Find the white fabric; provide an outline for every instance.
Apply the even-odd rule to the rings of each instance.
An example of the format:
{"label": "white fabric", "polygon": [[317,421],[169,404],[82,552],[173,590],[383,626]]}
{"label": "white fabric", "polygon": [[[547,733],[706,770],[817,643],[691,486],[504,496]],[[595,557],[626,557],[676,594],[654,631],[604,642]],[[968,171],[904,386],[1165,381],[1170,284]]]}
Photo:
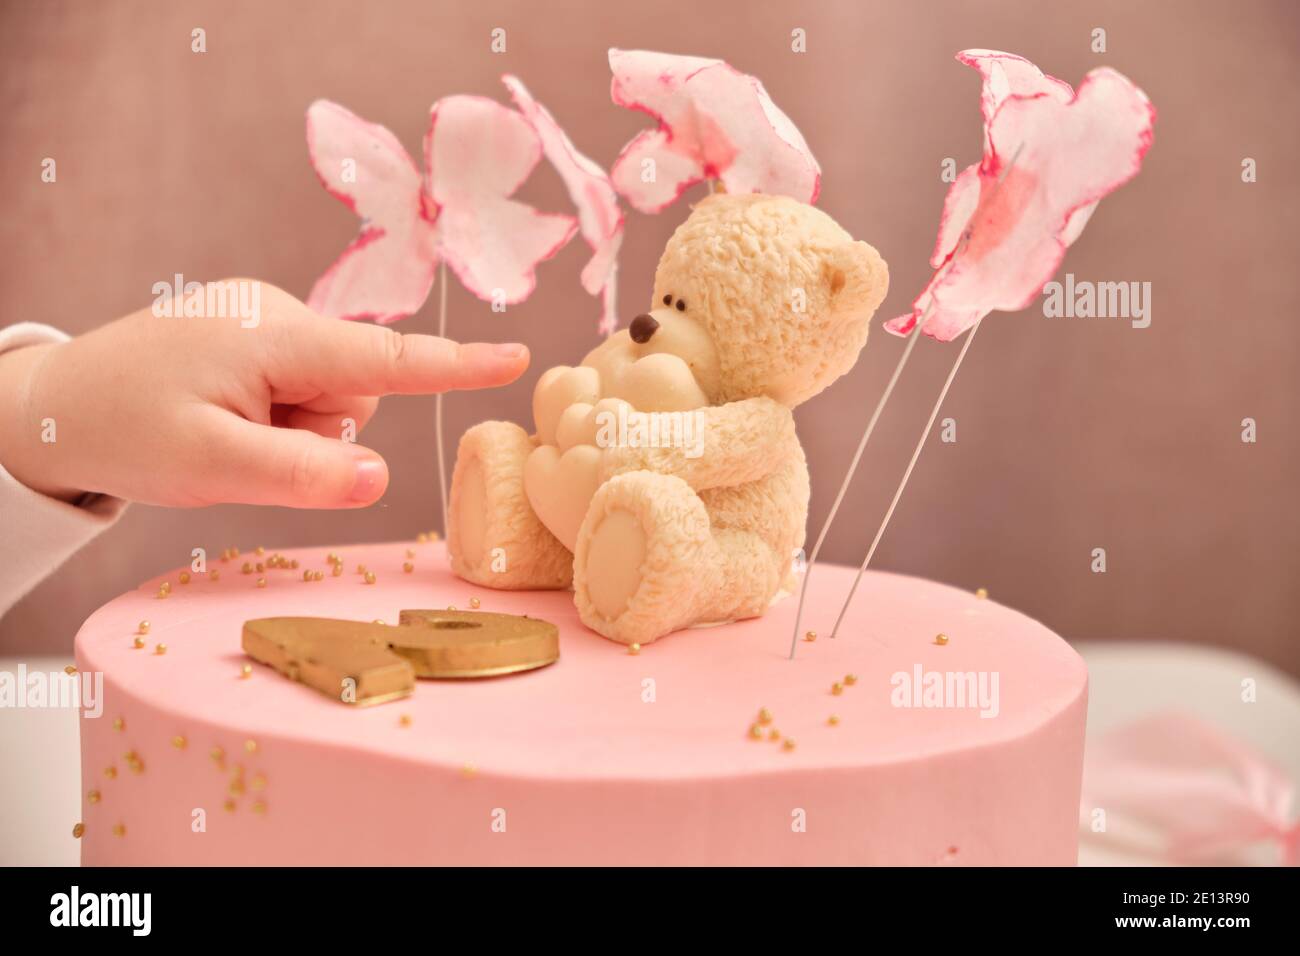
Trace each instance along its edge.
{"label": "white fabric", "polygon": [[[86,494],[74,504],[54,499],[29,488],[10,475],[0,462],[0,543],[9,559],[0,563],[0,616],[24,595],[94,537],[114,523],[127,504],[119,498],[99,494]],[[0,330],[0,354],[24,347],[68,340],[68,336],[54,328],[36,323],[19,323]]]}

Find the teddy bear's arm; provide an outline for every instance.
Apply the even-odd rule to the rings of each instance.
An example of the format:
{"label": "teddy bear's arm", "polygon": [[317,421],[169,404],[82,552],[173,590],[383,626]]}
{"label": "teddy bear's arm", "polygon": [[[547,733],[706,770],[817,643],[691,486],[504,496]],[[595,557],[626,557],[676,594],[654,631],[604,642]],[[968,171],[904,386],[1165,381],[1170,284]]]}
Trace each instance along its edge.
{"label": "teddy bear's arm", "polygon": [[646,470],[680,477],[695,490],[733,486],[763,478],[798,453],[793,415],[789,408],[769,398],[761,397],[679,413],[658,413],[658,434],[649,433],[653,443],[639,442],[636,431],[629,429],[626,442],[604,448],[601,481],[628,472]]}

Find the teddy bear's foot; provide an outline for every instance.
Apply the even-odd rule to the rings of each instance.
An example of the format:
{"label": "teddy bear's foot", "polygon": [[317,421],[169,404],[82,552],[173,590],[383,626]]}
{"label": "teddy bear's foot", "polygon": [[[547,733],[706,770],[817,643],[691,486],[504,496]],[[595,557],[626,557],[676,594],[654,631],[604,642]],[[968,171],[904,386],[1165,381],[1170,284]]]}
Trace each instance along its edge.
{"label": "teddy bear's foot", "polygon": [[705,614],[724,579],[720,551],[712,535],[708,513],[698,495],[680,478],[648,472],[634,472],[613,478],[599,488],[579,533],[574,562],[575,601],[582,621],[602,635],[625,644],[648,643],[665,634],[705,619]]}
{"label": "teddy bear's foot", "polygon": [[512,423],[488,421],[471,428],[460,440],[449,499],[448,547],[453,572],[470,582],[498,589],[559,589],[569,587],[572,577],[573,556],[540,522],[527,500],[523,483],[524,464],[535,445],[523,429]]}

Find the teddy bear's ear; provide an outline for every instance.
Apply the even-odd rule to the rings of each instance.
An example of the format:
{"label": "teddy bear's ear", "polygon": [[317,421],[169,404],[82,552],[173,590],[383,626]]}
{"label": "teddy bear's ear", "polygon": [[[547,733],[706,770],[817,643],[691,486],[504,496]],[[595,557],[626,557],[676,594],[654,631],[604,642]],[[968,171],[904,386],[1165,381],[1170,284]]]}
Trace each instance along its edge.
{"label": "teddy bear's ear", "polygon": [[823,279],[826,283],[834,313],[843,320],[868,320],[886,296],[889,281],[887,265],[877,251],[865,241],[851,241],[833,248],[823,264]]}

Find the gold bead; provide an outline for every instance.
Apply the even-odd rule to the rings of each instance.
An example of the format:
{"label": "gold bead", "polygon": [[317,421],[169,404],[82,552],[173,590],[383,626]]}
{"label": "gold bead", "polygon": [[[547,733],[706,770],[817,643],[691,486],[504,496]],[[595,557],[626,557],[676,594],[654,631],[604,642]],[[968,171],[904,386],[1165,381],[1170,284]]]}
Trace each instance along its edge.
{"label": "gold bead", "polygon": [[376,576],[374,572],[370,571],[366,571],[364,574],[364,582],[368,585],[373,585],[376,581]]}
{"label": "gold bead", "polygon": [[231,547],[231,554],[232,558],[236,558],[240,556],[240,551],[238,547]]}
{"label": "gold bead", "polygon": [[367,567],[363,564],[358,564],[357,567],[356,573],[364,576],[367,572]]}
{"label": "gold bead", "polygon": [[440,536],[439,532],[435,531],[430,531],[428,534],[428,538],[430,542],[437,542],[440,540]]}
{"label": "gold bead", "polygon": [[167,649],[167,645],[164,643],[158,643],[155,648],[155,654],[160,656],[166,654]]}
{"label": "gold bead", "polygon": [[267,580],[263,577],[259,577],[256,583],[257,588],[261,589],[267,587]]}
{"label": "gold bead", "polygon": [[809,630],[804,636],[804,640],[807,642],[814,642],[817,638],[817,631]]}
{"label": "gold bead", "polygon": [[296,570],[299,568],[299,562],[297,559],[293,559],[288,562],[289,569]]}
{"label": "gold bead", "polygon": [[949,637],[945,634],[941,633],[936,635],[934,643],[941,646],[946,645],[949,641]]}
{"label": "gold bead", "polygon": [[103,771],[107,779],[116,779],[118,774],[117,770],[115,766],[109,766]]}
{"label": "gold bead", "polygon": [[115,836],[120,837],[124,837],[126,834],[126,829],[125,825],[121,823],[118,823],[113,826],[112,831]]}
{"label": "gold bead", "polygon": [[254,553],[260,556],[265,554],[265,547],[260,545],[254,548]]}
{"label": "gold bead", "polygon": [[400,725],[404,727],[410,727],[413,721],[411,715],[407,714],[401,714],[399,720]]}
{"label": "gold bead", "polygon": [[170,593],[168,589],[160,588],[156,595],[156,599],[166,599]]}
{"label": "gold bead", "polygon": [[187,739],[183,736],[177,735],[172,738],[172,744],[175,749],[184,749],[187,745]]}
{"label": "gold bead", "polygon": [[469,778],[475,777],[477,773],[477,769],[473,764],[467,763],[462,766],[461,771],[462,776]]}
{"label": "gold bead", "polygon": [[77,674],[77,668],[73,665],[69,665],[64,668],[66,674],[71,676]]}
{"label": "gold bead", "polygon": [[139,754],[135,750],[131,750],[123,756],[129,768],[133,772],[138,774],[143,772],[144,766]]}
{"label": "gold bead", "polygon": [[216,746],[210,749],[210,757],[213,762],[220,763],[224,761],[225,754],[223,748]]}
{"label": "gold bead", "polygon": [[83,822],[77,822],[72,829],[72,836],[76,839],[80,839],[85,832],[85,828]]}
{"label": "gold bead", "polygon": [[90,804],[97,804],[101,798],[100,791],[93,789],[87,792],[87,799]]}
{"label": "gold bead", "polygon": [[987,599],[989,593],[987,589],[983,587],[980,587],[974,592],[977,599]]}
{"label": "gold bead", "polygon": [[843,683],[849,686],[855,685],[858,679],[857,675],[853,673],[849,673],[844,676]]}
{"label": "gold bead", "polygon": [[241,666],[240,677],[242,680],[251,677],[253,670],[251,664],[246,663]]}
{"label": "gold bead", "polygon": [[241,777],[237,777],[231,781],[228,788],[231,795],[237,796],[243,794],[245,790],[245,785],[243,780]]}
{"label": "gold bead", "polygon": [[251,739],[249,739],[244,742],[244,749],[249,753],[255,753],[258,749],[258,745],[256,741]]}
{"label": "gold bead", "polygon": [[456,606],[452,605],[447,606],[447,610],[453,612],[457,611],[457,610]]}
{"label": "gold bead", "polygon": [[331,575],[336,577],[342,575],[343,571],[343,566],[340,564],[335,564],[332,569]]}
{"label": "gold bead", "polygon": [[792,751],[796,746],[795,740],[791,738],[786,738],[782,743],[783,749],[787,751]]}
{"label": "gold bead", "polygon": [[264,789],[266,785],[266,779],[264,775],[258,774],[253,777],[250,782],[251,789],[255,791],[260,791]]}
{"label": "gold bead", "polygon": [[236,809],[236,803],[232,798],[227,798],[223,804],[223,808],[228,812],[233,813]]}
{"label": "gold bead", "polygon": [[641,650],[641,645],[638,643],[634,643],[628,646],[628,653],[634,656],[639,654]]}
{"label": "gold bead", "polygon": [[218,581],[220,578],[220,573],[219,569],[213,568],[209,573],[209,577],[210,581]]}
{"label": "gold bead", "polygon": [[403,572],[409,574],[413,572],[414,568],[414,564],[409,561],[403,563]]}
{"label": "gold bead", "polygon": [[843,684],[839,682],[832,683],[831,692],[834,695],[838,695],[842,694],[844,688]]}
{"label": "gold bead", "polygon": [[136,650],[145,647],[146,643],[142,637],[137,636],[133,640],[133,646]]}
{"label": "gold bead", "polygon": [[244,562],[241,568],[241,573],[247,575],[253,573],[253,565],[249,562]]}
{"label": "gold bead", "polygon": [[179,583],[183,585],[189,584],[191,580],[191,576],[189,572],[181,572],[179,576]]}
{"label": "gold bead", "polygon": [[375,619],[372,623],[379,625],[386,625],[386,622],[382,619]]}
{"label": "gold bead", "polygon": [[761,708],[758,713],[758,724],[767,725],[772,722],[773,716],[771,712],[766,708]]}
{"label": "gold bead", "polygon": [[416,557],[416,550],[408,548],[405,552],[405,556],[408,558],[412,558]]}
{"label": "gold bead", "polygon": [[768,735],[768,740],[773,742],[780,739],[780,734],[778,730],[774,727],[769,730]]}
{"label": "gold bead", "polygon": [[113,722],[113,728],[117,731],[123,731],[125,728],[125,722],[123,717],[116,717]]}
{"label": "gold bead", "polygon": [[828,717],[828,724],[832,726],[838,725],[840,723],[840,719],[837,715],[833,714]]}
{"label": "gold bead", "polygon": [[318,582],[323,581],[324,577],[324,572],[319,570],[315,570],[312,575],[314,581]]}
{"label": "gold bead", "polygon": [[250,808],[253,813],[258,814],[264,814],[266,810],[266,804],[261,801],[254,801]]}
{"label": "gold bead", "polygon": [[756,722],[749,727],[749,736],[753,739],[761,739],[763,735],[763,731],[761,725]]}
{"label": "gold bead", "polygon": [[169,593],[171,590],[171,585],[169,581],[164,581],[160,586],[160,591]]}
{"label": "gold bead", "polygon": [[473,609],[479,609],[481,605],[481,600],[477,597],[471,597],[469,603],[470,607]]}
{"label": "gold bead", "polygon": [[149,633],[151,625],[148,620],[143,620],[138,624],[137,634],[146,635]]}
{"label": "gold bead", "polygon": [[255,564],[255,569],[257,573],[261,573],[265,571],[265,566],[263,562],[259,562]]}
{"label": "gold bead", "polygon": [[417,543],[426,543],[428,540],[428,536],[426,532],[422,532],[417,535]]}

